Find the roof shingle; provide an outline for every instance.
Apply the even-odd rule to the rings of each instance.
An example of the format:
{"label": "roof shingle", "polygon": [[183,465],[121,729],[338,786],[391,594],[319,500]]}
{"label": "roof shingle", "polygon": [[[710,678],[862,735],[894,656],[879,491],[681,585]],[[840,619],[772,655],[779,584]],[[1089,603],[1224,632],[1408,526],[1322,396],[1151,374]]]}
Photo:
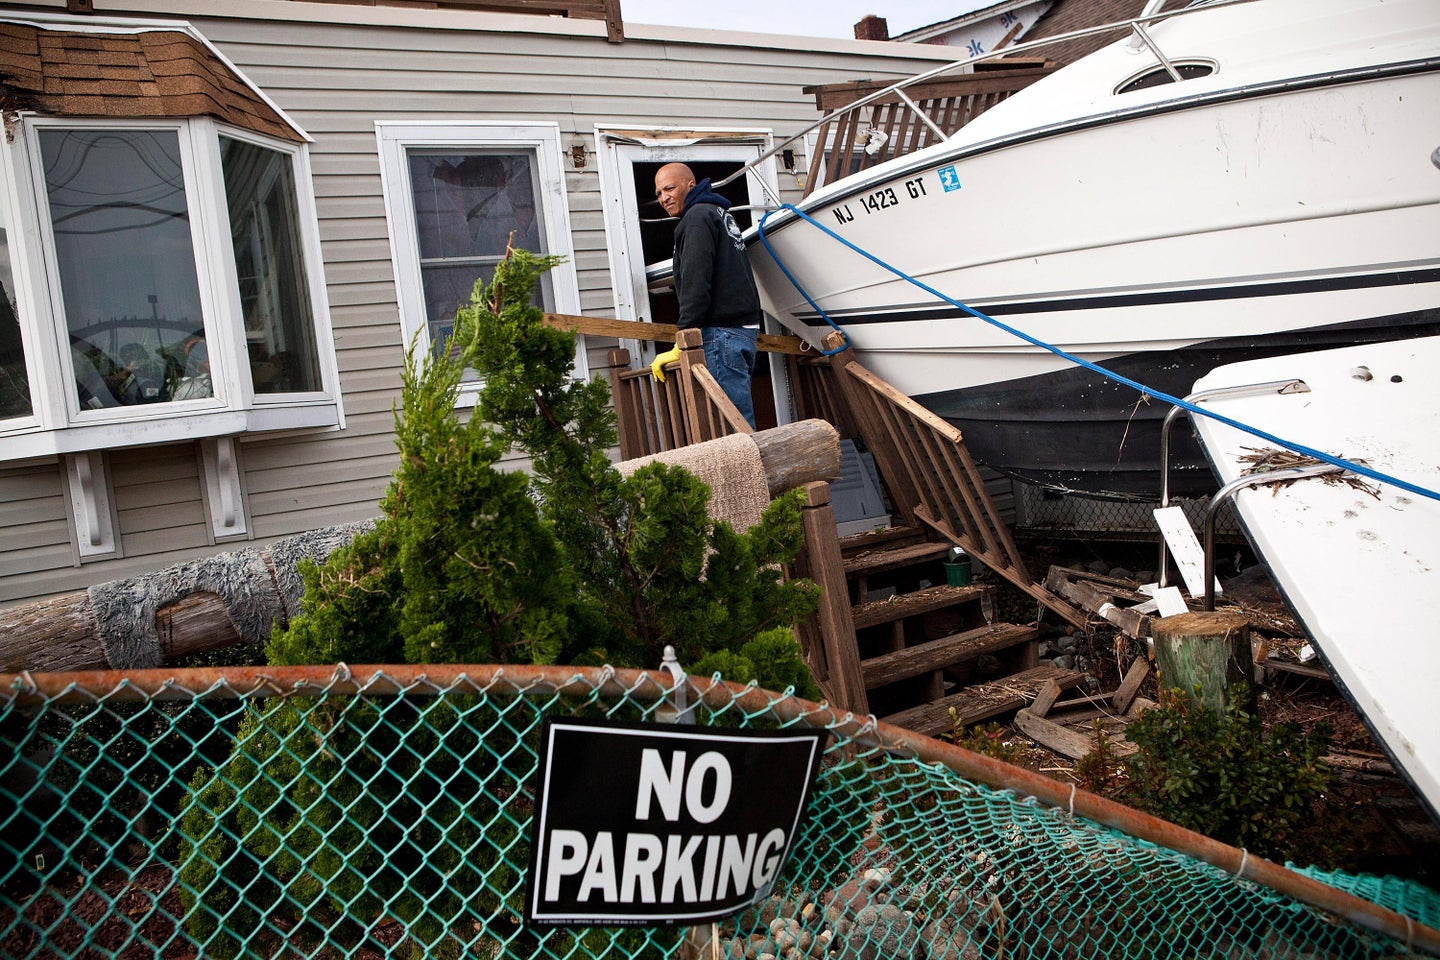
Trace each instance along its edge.
{"label": "roof shingle", "polygon": [[46,115],[72,117],[168,118],[207,115],[244,129],[296,142],[305,138],[203,43],[180,31],[159,29],[132,34],[75,33],[14,22],[0,24],[0,96]]}

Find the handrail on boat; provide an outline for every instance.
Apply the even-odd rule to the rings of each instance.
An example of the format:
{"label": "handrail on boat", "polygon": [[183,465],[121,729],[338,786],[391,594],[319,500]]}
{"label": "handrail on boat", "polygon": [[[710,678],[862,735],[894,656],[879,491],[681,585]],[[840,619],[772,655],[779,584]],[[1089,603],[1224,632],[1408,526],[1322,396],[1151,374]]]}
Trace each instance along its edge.
{"label": "handrail on boat", "polygon": [[[1185,404],[1193,405],[1207,400],[1226,399],[1270,393],[1285,394],[1309,392],[1309,386],[1296,377],[1281,380],[1237,385],[1209,389],[1191,393],[1183,398]],[[1160,469],[1161,487],[1159,508],[1167,508],[1170,502],[1169,489],[1170,441],[1173,424],[1181,415],[1189,412],[1185,405],[1173,404],[1162,422],[1160,441]],[[1160,539],[1157,572],[1157,580],[1160,587],[1168,586],[1168,549],[1163,535]]]}
{"label": "handrail on boat", "polygon": [[1304,478],[1345,472],[1344,468],[1331,463],[1319,463],[1241,476],[1221,487],[1207,505],[1204,517],[1204,567],[1205,589],[1203,611],[1213,611],[1215,602],[1215,576],[1214,537],[1215,517],[1220,506],[1240,490],[1252,487],[1275,484]]}
{"label": "handrail on boat", "polygon": [[[1249,2],[1253,0],[1211,0],[1203,3],[1169,11],[1155,11],[1156,2],[1149,2],[1139,17],[1075,30],[1036,40],[1024,41],[975,56],[950,62],[901,80],[830,112],[752,159],[734,173],[714,184],[715,188],[722,187],[747,174],[785,149],[803,140],[806,135],[852,112],[893,94],[931,128],[936,126],[913,100],[903,93],[904,88],[980,63],[1074,39],[1127,29],[1151,51],[1176,81],[1181,79],[1179,73],[1159,49],[1145,28],[1155,23],[1207,9]],[[763,178],[757,176],[756,180],[764,194],[777,205],[783,203],[778,195]]]}

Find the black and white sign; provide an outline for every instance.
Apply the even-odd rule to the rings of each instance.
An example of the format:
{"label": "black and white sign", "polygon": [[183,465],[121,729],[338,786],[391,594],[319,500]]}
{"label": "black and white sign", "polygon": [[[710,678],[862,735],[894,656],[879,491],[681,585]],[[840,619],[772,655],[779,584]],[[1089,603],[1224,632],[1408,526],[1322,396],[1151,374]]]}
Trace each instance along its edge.
{"label": "black and white sign", "polygon": [[545,723],[541,749],[540,788],[532,827],[530,872],[527,883],[526,921],[538,925],[694,924],[733,914],[767,896],[787,858],[801,823],[827,733],[819,730],[759,731],[644,725],[605,721],[553,719]]}

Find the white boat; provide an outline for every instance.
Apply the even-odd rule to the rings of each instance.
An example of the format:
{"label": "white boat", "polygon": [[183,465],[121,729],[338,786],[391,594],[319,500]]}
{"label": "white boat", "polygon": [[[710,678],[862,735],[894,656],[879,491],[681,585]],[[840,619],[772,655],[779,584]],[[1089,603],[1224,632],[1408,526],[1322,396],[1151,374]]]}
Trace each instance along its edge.
{"label": "white boat", "polygon": [[[1143,27],[1144,39],[1121,40],[1040,80],[974,119],[945,141],[823,186],[797,205],[814,223],[782,208],[766,217],[751,256],[766,309],[789,329],[817,343],[830,329],[785,272],[847,333],[863,364],[960,427],[976,459],[1016,476],[1060,488],[1157,497],[1161,405],[991,325],[843,246],[815,223],[946,296],[1052,345],[1177,397],[1202,373],[1231,360],[1440,333],[1440,7],[1438,0],[1254,0],[1198,7]],[[1172,454],[1171,493],[1180,496],[1211,492],[1210,474],[1187,436]]]}
{"label": "white boat", "polygon": [[[1333,475],[1237,491],[1233,502],[1247,537],[1305,627],[1316,650],[1398,770],[1402,771],[1435,817],[1440,808],[1440,719],[1435,704],[1440,685],[1440,501],[1389,482],[1356,477],[1375,493]],[[1201,407],[1334,457],[1361,462],[1366,468],[1422,490],[1440,491],[1440,336],[1242,362],[1218,368],[1194,384],[1198,391],[1299,379],[1308,392],[1266,392],[1204,401]],[[1227,484],[1251,469],[1255,453],[1274,445],[1215,420],[1195,415],[1196,430],[1219,478]]]}

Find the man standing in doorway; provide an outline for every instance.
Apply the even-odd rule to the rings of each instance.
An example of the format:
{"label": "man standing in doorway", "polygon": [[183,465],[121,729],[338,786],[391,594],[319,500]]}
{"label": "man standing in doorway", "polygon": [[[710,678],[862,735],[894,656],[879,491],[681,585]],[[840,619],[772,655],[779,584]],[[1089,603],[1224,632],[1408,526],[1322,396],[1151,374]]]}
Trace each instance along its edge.
{"label": "man standing in doorway", "polygon": [[[750,378],[757,354],[756,342],[761,315],[759,299],[739,228],[728,210],[730,202],[712,190],[709,178],[697,184],[690,168],[681,162],[663,165],[655,176],[656,198],[668,215],[681,218],[674,233],[673,276],[678,306],[678,328],[700,328],[707,368],[753,429],[755,422]],[[652,373],[663,382],[663,366],[679,358],[678,347],[657,357],[651,364]]]}

